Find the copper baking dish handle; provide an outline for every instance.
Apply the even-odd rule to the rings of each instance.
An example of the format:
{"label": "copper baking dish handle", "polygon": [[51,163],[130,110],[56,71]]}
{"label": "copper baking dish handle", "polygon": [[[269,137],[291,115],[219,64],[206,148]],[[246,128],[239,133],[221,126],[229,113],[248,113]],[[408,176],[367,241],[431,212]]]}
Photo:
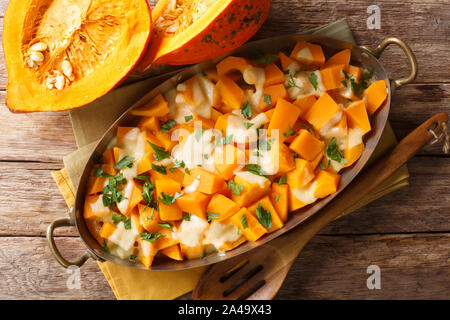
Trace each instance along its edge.
{"label": "copper baking dish handle", "polygon": [[396,37],[389,37],[385,39],[374,49],[367,46],[361,46],[361,48],[369,52],[378,59],[379,59],[382,54],[387,47],[392,44],[398,45],[402,49],[409,61],[411,68],[411,72],[408,77],[395,80],[391,80],[391,91],[394,92],[398,88],[408,83],[412,82],[415,78],[417,74],[418,66],[415,56],[409,46],[402,40]]}
{"label": "copper baking dish handle", "polygon": [[[61,219],[54,221],[48,226],[47,231],[47,238],[50,250],[53,255],[60,265],[66,268],[73,266],[80,267],[90,258],[96,259],[96,257],[92,255],[87,248],[84,253],[77,260],[73,262],[66,260],[61,254],[59,250],[56,245],[54,238],[54,230],[60,227],[76,226],[72,218],[73,214],[69,214],[70,218]],[[74,207],[70,208],[70,213],[72,213]]]}

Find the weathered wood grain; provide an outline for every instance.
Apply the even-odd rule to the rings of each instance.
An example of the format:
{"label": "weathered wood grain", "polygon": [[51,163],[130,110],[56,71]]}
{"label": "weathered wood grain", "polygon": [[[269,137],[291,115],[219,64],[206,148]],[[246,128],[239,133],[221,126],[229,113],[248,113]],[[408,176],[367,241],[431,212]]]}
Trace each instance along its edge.
{"label": "weathered wood grain", "polygon": [[[449,158],[417,157],[410,161],[411,184],[329,225],[322,233],[327,234],[348,234],[426,232],[433,231],[450,232],[450,194],[448,190],[448,182],[450,178]],[[66,217],[67,213],[67,207],[50,175],[50,171],[59,167],[43,163],[0,162],[0,236],[25,235],[29,236],[44,235],[47,226],[54,220]],[[74,228],[58,230],[57,235],[76,235]]]}
{"label": "weathered wood grain", "polygon": [[[410,0],[406,1],[384,0],[378,3],[381,10],[381,30],[368,30],[366,24],[367,14],[367,7],[373,3],[367,0],[357,0],[349,2],[344,0],[323,0],[319,2],[307,1],[273,0],[269,18],[253,39],[258,39],[283,34],[296,33],[346,17],[347,17],[358,44],[375,45],[388,36],[397,36],[402,38],[410,44],[417,57],[420,66],[417,82],[430,82],[449,81],[449,69],[444,67],[447,63],[448,42],[450,38],[450,4],[445,0],[428,0],[424,1]],[[382,61],[393,76],[397,77],[408,72],[406,60],[401,51],[396,48],[387,51],[383,56]],[[4,89],[6,85],[7,74],[1,57],[0,64],[0,89]],[[6,7],[7,0],[0,0],[0,12],[2,16]],[[3,18],[0,18],[0,31],[3,27]],[[0,47],[0,56],[3,57],[3,49]],[[155,0],[149,1],[154,7]]]}
{"label": "weathered wood grain", "polygon": [[[279,299],[448,299],[450,290],[450,271],[448,267],[450,246],[450,234],[417,234],[413,235],[336,236],[316,236],[307,246],[296,261],[292,270],[277,297]],[[90,261],[80,269],[81,289],[67,289],[67,282],[71,274],[57,264],[49,252],[45,238],[37,237],[0,238],[0,299],[113,299],[114,295],[95,263]],[[369,290],[366,286],[366,268],[374,263],[381,268],[381,290]],[[68,257],[73,258],[83,251],[81,242],[74,238],[62,238],[56,240]]]}
{"label": "weathered wood grain", "polygon": [[[17,114],[11,113],[0,104],[0,117],[2,121],[0,128],[0,136],[5,138],[0,140],[0,161],[18,161],[22,160],[61,163],[62,157],[77,149],[76,148],[68,113],[64,112]],[[403,137],[436,112],[442,111],[450,113],[450,84],[423,84],[419,85],[408,85],[396,91],[392,104],[390,118],[391,123],[399,138]],[[441,154],[441,149],[437,146],[425,148],[421,154]],[[0,100],[4,100],[4,92],[0,92]]]}
{"label": "weathered wood grain", "polygon": [[[297,259],[276,299],[428,299],[450,299],[450,271],[448,267],[450,256],[450,234],[422,235],[416,235],[354,236],[317,236],[310,242]],[[369,290],[366,285],[366,281],[369,276],[366,272],[369,265],[378,265],[381,270],[381,290]]]}

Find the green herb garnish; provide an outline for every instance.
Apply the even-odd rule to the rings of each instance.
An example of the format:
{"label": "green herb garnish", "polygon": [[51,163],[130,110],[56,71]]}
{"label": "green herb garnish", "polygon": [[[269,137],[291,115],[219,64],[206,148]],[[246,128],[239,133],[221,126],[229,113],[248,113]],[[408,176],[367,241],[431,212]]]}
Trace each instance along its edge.
{"label": "green herb garnish", "polygon": [[187,122],[188,122],[193,119],[193,117],[191,114],[190,116],[185,116],[184,118],[186,123]]}
{"label": "green herb garnish", "polygon": [[280,185],[286,184],[287,182],[287,177],[286,175],[281,177],[280,176],[278,183]]}
{"label": "green herb garnish", "polygon": [[128,220],[127,217],[126,217],[123,215],[115,213],[113,213],[112,216],[113,223],[116,225],[122,221],[122,222],[126,222],[124,221]]}
{"label": "green herb garnish", "polygon": [[166,166],[161,165],[157,165],[153,163],[152,164],[152,169],[160,173],[165,175],[167,174],[166,170]]}
{"label": "green herb garnish", "polygon": [[251,128],[254,124],[249,122],[245,122],[244,125],[245,128],[247,129]]}
{"label": "green herb garnish", "polygon": [[271,102],[272,104],[271,100],[271,96],[268,94],[264,94],[264,101],[268,107],[269,108],[271,108],[272,107]]}
{"label": "green herb garnish", "polygon": [[158,232],[151,234],[153,233],[146,232],[142,232],[144,233],[140,233],[141,239],[146,241],[153,242],[154,242],[160,238],[164,237],[166,235],[161,234]]}
{"label": "green herb garnish", "polygon": [[296,131],[294,129],[293,130],[289,124],[289,129],[283,133],[283,135],[286,139],[287,138],[291,136],[295,136],[296,135]]}
{"label": "green herb garnish", "polygon": [[182,220],[186,221],[190,221],[191,219],[191,215],[192,214],[189,213],[185,214],[182,218]]}
{"label": "green herb garnish", "polygon": [[241,217],[240,222],[241,220],[241,224],[243,228],[243,229],[247,229],[248,228],[248,224],[246,214],[243,214]]}
{"label": "green herb garnish", "polygon": [[227,136],[223,137],[221,136],[215,139],[214,141],[214,145],[217,146],[231,144],[231,143],[233,139],[233,135],[229,135],[231,136]]}
{"label": "green herb garnish", "polygon": [[244,186],[238,184],[233,180],[229,180],[228,184],[228,188],[231,190],[232,190],[233,195],[236,196],[240,195],[244,188]]}
{"label": "green herb garnish", "polygon": [[179,161],[180,160],[175,160],[174,163],[174,165],[168,170],[173,173],[176,169],[181,168],[185,168],[185,164],[183,160]]}
{"label": "green herb garnish", "polygon": [[162,202],[164,204],[168,205],[172,205],[176,200],[177,199],[185,193],[183,192],[179,193],[177,192],[173,195],[165,194],[163,191],[161,194],[161,197],[158,198],[158,201]]}
{"label": "green herb garnish", "polygon": [[159,226],[167,229],[171,231],[173,231],[172,227],[174,226],[171,223],[167,222],[159,222],[158,225]]}
{"label": "green herb garnish", "polygon": [[268,229],[271,229],[272,224],[272,220],[270,212],[262,207],[261,203],[258,203],[258,205],[256,209],[256,213],[258,220],[262,225]]}
{"label": "green herb garnish", "polygon": [[195,131],[194,136],[197,142],[199,142],[203,134],[204,130],[204,128],[200,129],[199,129]]}
{"label": "green herb garnish", "polygon": [[207,221],[209,222],[214,219],[218,219],[219,213],[207,213]]}
{"label": "green herb garnish", "polygon": [[116,169],[120,170],[126,167],[127,167],[131,168],[135,159],[132,157],[126,156],[124,157],[118,161],[114,167]]}
{"label": "green herb garnish", "polygon": [[262,169],[260,165],[256,164],[246,164],[245,167],[248,171],[256,175],[263,176],[263,177],[267,177],[267,175]]}
{"label": "green herb garnish", "polygon": [[109,248],[108,248],[105,240],[103,240],[103,244],[101,248],[102,250],[103,251],[107,253],[111,253],[110,252]]}
{"label": "green herb garnish", "polygon": [[251,105],[248,101],[244,103],[244,104],[241,108],[241,112],[243,116],[247,119],[251,118],[253,114],[253,110]]}
{"label": "green herb garnish", "polygon": [[316,91],[318,87],[318,81],[316,73],[315,74],[314,72],[310,74],[309,79],[310,82],[313,86]]}
{"label": "green herb garnish", "polygon": [[161,131],[162,133],[166,133],[177,123],[173,120],[168,120],[168,121],[161,125]]}
{"label": "green herb garnish", "polygon": [[170,156],[169,152],[164,149],[164,148],[154,144],[148,140],[147,141],[155,152],[155,154],[153,154],[154,159],[157,161],[164,160],[162,159],[170,158]]}
{"label": "green herb garnish", "polygon": [[331,141],[326,147],[326,153],[329,159],[339,162],[340,164],[344,164],[348,162],[349,160],[344,157],[344,150],[340,151],[338,147],[336,138],[333,137]]}
{"label": "green herb garnish", "polygon": [[278,202],[280,197],[280,194],[278,194],[272,199],[277,202]]}

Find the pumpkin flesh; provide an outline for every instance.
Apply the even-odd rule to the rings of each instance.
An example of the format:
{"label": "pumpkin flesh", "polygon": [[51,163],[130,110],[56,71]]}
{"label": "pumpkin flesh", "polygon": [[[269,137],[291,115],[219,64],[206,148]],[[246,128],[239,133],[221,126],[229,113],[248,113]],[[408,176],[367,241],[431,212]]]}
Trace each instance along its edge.
{"label": "pumpkin flesh", "polygon": [[11,110],[20,112],[65,110],[82,106],[104,95],[117,85],[134,67],[142,55],[149,40],[151,31],[151,18],[149,5],[146,0],[122,0],[113,2],[104,0],[80,0],[76,1],[62,0],[52,1],[22,0],[10,2],[5,16],[4,37],[3,43],[9,78],[7,89],[7,105]]}
{"label": "pumpkin flesh", "polygon": [[152,11],[153,29],[152,41],[145,56],[137,69],[142,72],[148,69],[152,66],[161,64],[178,65],[197,63],[215,57],[238,47],[247,41],[257,31],[268,16],[271,0],[200,0],[196,1],[190,0],[160,0]]}

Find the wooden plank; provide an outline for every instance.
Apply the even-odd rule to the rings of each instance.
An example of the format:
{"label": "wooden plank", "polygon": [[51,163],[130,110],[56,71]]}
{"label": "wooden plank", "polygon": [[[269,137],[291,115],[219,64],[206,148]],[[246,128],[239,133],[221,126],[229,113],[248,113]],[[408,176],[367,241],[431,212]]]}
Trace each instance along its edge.
{"label": "wooden plank", "polygon": [[[343,18],[347,16],[351,28],[354,32],[357,43],[374,46],[388,36],[398,36],[408,42],[416,54],[420,68],[417,82],[433,82],[448,81],[448,70],[442,68],[447,62],[444,52],[448,51],[446,39],[450,37],[448,25],[450,18],[450,6],[446,0],[407,1],[385,0],[379,4],[381,8],[381,30],[368,30],[366,26],[366,20],[369,15],[366,11],[370,3],[364,0],[351,1],[351,5],[346,1],[323,0],[319,2],[305,2],[285,0],[273,0],[269,18],[253,39],[265,38],[282,34],[296,33]],[[393,76],[397,77],[408,72],[406,60],[401,51],[396,48],[387,51],[383,56],[382,61]],[[7,74],[4,62],[0,59],[0,89],[4,89],[6,85]],[[0,0],[0,8],[2,16],[8,0]],[[0,30],[3,30],[3,18],[0,18]],[[0,48],[0,55],[3,60],[3,47]],[[286,8],[289,8],[289,15],[286,14]],[[157,1],[150,1],[153,6]]]}
{"label": "wooden plank", "polygon": [[[306,247],[297,259],[282,288],[276,297],[278,299],[450,299],[450,268],[448,268],[450,247],[450,234],[415,234],[409,235],[340,236],[336,237],[319,236],[314,238]],[[366,283],[367,279],[370,275],[366,271],[369,265],[376,265],[380,267],[381,273],[381,290],[368,290]]]}
{"label": "wooden plank", "polygon": [[[0,116],[3,121],[0,127],[0,136],[9,138],[0,139],[0,161],[18,161],[22,160],[61,163],[62,157],[76,150],[76,146],[67,112],[15,114],[8,111],[4,106],[0,106]],[[436,112],[443,111],[450,114],[450,84],[422,84],[420,85],[408,85],[400,89],[395,93],[391,109],[390,120],[395,131],[399,137],[403,137]],[[422,154],[441,154],[440,146],[423,149]],[[4,100],[4,92],[0,92],[0,100]]]}
{"label": "wooden plank", "polygon": [[[448,182],[450,178],[450,168],[448,158],[416,157],[410,161],[411,184],[333,223],[324,230],[322,234],[349,234],[423,232],[433,231],[438,232],[450,232],[450,193],[448,187]],[[53,165],[38,163],[20,163],[0,162],[0,232],[0,236],[25,235],[29,236],[44,235],[47,226],[53,221],[67,216],[67,207],[49,173],[59,167]],[[60,230],[57,234],[75,236],[76,232],[73,228]]]}
{"label": "wooden plank", "polygon": [[[412,235],[337,236],[316,236],[299,256],[278,295],[278,299],[431,299],[450,299],[449,266],[450,234],[416,234]],[[114,299],[113,294],[95,262],[89,261],[80,270],[80,289],[67,289],[67,282],[71,274],[60,266],[50,254],[45,238],[37,237],[0,238],[0,299]],[[68,258],[75,259],[83,250],[83,246],[78,239],[64,237],[56,239],[62,251]],[[369,290],[366,286],[366,268],[374,263],[381,268],[381,290]]]}

